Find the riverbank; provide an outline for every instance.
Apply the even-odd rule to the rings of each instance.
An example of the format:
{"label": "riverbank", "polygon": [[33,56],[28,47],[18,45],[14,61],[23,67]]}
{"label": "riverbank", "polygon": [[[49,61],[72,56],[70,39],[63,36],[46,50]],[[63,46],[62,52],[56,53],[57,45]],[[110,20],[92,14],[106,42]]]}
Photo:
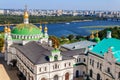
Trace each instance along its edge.
{"label": "riverbank", "polygon": [[[69,22],[76,21],[74,22],[78,21],[93,20],[103,20],[105,19],[93,16],[32,16],[30,15],[29,17],[30,23],[34,23],[45,22],[52,23],[65,22]],[[9,23],[7,22],[18,24],[18,23],[22,23],[23,21],[23,17],[21,14],[20,16],[16,15],[0,15],[0,24]]]}
{"label": "riverbank", "polygon": [[[37,24],[52,24],[57,23],[55,24],[60,23],[65,23],[78,22],[83,22],[92,21],[94,20],[73,20],[75,21],[65,22],[53,22],[49,23],[45,22],[41,23],[31,23],[36,25]],[[0,26],[8,26],[8,24],[4,24],[0,24]],[[11,26],[15,26],[19,24],[17,24],[9,24]]]}

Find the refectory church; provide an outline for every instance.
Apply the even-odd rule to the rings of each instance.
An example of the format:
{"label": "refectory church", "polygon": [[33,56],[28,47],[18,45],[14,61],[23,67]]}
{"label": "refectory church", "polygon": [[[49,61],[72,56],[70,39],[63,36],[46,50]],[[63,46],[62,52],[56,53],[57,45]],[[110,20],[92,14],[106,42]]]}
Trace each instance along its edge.
{"label": "refectory church", "polygon": [[[20,24],[19,24],[11,30],[10,27],[5,27],[4,31],[5,33],[5,52],[4,56],[6,61],[8,65],[16,65],[23,76],[25,76],[25,80],[75,80],[76,78],[80,79],[80,77],[86,80],[113,80],[119,80],[120,78],[120,40],[111,37],[111,32],[109,31],[107,32],[107,36],[103,40],[96,43],[89,41],[81,41],[80,43],[74,44],[76,43],[70,44],[65,44],[69,46],[67,47],[65,46],[63,47],[65,51],[62,51],[57,48],[57,45],[54,49],[51,45],[53,43],[49,39],[48,31],[47,27],[44,27],[44,31],[42,30],[42,26],[38,27],[30,23],[29,22],[29,17],[27,9],[25,9],[24,14],[24,23]],[[13,60],[17,61],[15,62],[17,63],[12,63]],[[97,33],[97,41],[99,35]]]}

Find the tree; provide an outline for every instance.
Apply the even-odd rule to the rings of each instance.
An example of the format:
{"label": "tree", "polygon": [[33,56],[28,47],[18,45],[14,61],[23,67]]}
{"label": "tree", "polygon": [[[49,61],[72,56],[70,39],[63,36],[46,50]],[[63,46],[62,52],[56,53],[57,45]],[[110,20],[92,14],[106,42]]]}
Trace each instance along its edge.
{"label": "tree", "polygon": [[75,36],[71,34],[67,37],[71,42],[75,37]]}
{"label": "tree", "polygon": [[55,36],[50,36],[49,39],[52,40],[52,46],[55,47],[55,46],[59,47],[60,46],[60,42],[58,38]]}

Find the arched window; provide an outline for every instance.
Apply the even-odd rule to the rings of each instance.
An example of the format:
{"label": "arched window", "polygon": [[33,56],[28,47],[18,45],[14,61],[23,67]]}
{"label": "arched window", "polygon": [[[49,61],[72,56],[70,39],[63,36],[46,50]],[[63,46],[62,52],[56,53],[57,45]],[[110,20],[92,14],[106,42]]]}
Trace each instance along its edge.
{"label": "arched window", "polygon": [[55,64],[55,69],[57,69],[57,64]]}
{"label": "arched window", "polygon": [[100,80],[100,74],[98,72],[97,76],[97,80]]}
{"label": "arched window", "polygon": [[97,62],[97,69],[99,66],[99,62]]}
{"label": "arched window", "polygon": [[58,75],[55,75],[54,78],[54,80],[58,80]]}
{"label": "arched window", "polygon": [[79,62],[81,62],[81,58],[79,58]]}
{"label": "arched window", "polygon": [[47,70],[46,66],[44,70],[46,71]]}
{"label": "arched window", "polygon": [[92,66],[94,67],[94,59],[92,62]]}
{"label": "arched window", "polygon": [[41,72],[41,68],[39,68],[39,72]]}
{"label": "arched window", "polygon": [[69,66],[71,66],[71,63],[69,61]]}
{"label": "arched window", "polygon": [[120,78],[120,71],[118,74],[118,78]]}
{"label": "arched window", "polygon": [[43,80],[47,80],[44,78],[40,79]]}
{"label": "arched window", "polygon": [[107,70],[109,74],[110,72],[110,68],[108,66]]}
{"label": "arched window", "polygon": [[79,62],[79,59],[77,59],[77,62]]}
{"label": "arched window", "polygon": [[91,68],[90,73],[90,77],[93,77],[93,72]]}
{"label": "arched window", "polygon": [[59,60],[58,59],[58,55],[55,55],[54,58],[55,61]]}
{"label": "arched window", "polygon": [[84,62],[86,62],[86,59],[84,57]]}
{"label": "arched window", "polygon": [[92,61],[90,58],[90,63],[91,65],[91,61]]}
{"label": "arched window", "polygon": [[79,76],[79,72],[80,71],[76,70],[76,78],[80,77]]}
{"label": "arched window", "polygon": [[69,80],[69,74],[68,71],[65,75],[65,80]]}
{"label": "arched window", "polygon": [[100,70],[102,70],[102,62],[100,65]]}
{"label": "arched window", "polygon": [[66,68],[66,63],[64,65]]}

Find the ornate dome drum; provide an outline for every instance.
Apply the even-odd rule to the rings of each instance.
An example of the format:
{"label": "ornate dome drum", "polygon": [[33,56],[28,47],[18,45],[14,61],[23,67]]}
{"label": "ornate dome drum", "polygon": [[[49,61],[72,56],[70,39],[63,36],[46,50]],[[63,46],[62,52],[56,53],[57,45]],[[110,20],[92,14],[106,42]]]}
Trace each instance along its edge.
{"label": "ornate dome drum", "polygon": [[14,39],[23,39],[21,40],[25,39],[26,41],[26,39],[33,40],[37,40],[41,37],[42,37],[43,34],[42,33],[38,27],[32,24],[20,24],[18,25],[14,28],[13,28],[11,32],[13,40]]}

